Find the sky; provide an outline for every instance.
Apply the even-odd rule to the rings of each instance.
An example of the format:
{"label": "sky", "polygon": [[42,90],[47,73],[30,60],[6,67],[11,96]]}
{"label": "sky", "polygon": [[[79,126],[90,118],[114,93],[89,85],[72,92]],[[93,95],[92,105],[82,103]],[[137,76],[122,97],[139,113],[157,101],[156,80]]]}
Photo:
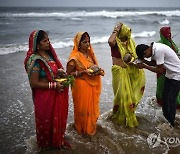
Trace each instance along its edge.
{"label": "sky", "polygon": [[21,7],[28,7],[26,6],[39,7],[180,7],[180,0],[0,0],[0,6],[6,7],[7,6],[12,7],[10,6]]}

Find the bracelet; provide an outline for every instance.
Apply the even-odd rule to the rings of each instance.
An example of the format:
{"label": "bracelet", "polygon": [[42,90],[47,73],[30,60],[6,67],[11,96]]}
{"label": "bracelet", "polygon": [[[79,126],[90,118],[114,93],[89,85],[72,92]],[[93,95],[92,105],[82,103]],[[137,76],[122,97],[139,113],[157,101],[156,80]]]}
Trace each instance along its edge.
{"label": "bracelet", "polygon": [[48,84],[48,88],[51,89],[52,89],[52,82],[49,82]]}
{"label": "bracelet", "polygon": [[76,78],[78,75],[78,71],[76,71],[75,74]]}
{"label": "bracelet", "polygon": [[54,82],[54,89],[56,89],[57,84],[58,83]]}
{"label": "bracelet", "polygon": [[57,85],[57,83],[55,82],[48,82],[48,88],[51,89],[56,89]]}
{"label": "bracelet", "polygon": [[49,90],[51,87],[50,86],[50,82],[48,82],[48,86]]}
{"label": "bracelet", "polygon": [[119,31],[115,30],[111,33],[119,33],[117,32]]}
{"label": "bracelet", "polygon": [[53,87],[53,82],[51,82],[51,90]]}

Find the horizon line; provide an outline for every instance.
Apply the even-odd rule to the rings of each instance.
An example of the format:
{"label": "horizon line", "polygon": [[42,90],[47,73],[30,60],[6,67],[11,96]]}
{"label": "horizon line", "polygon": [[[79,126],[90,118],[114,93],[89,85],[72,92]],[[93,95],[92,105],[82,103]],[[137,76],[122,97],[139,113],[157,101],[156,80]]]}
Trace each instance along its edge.
{"label": "horizon line", "polygon": [[0,8],[5,7],[38,7],[51,8],[49,7],[59,8],[63,7],[70,8],[93,8],[91,7],[96,8],[180,8],[177,6],[0,6]]}

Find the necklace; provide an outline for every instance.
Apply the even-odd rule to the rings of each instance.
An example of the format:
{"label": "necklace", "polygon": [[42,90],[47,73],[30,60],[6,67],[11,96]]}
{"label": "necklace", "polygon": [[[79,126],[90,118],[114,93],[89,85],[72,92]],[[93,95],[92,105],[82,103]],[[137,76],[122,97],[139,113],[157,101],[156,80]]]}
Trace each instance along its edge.
{"label": "necklace", "polygon": [[88,54],[86,53],[87,54],[83,54],[86,59],[88,58]]}
{"label": "necklace", "polygon": [[42,56],[46,61],[50,61],[50,57],[48,56],[49,57],[43,56]]}
{"label": "necklace", "polygon": [[86,59],[87,57],[88,59],[88,52],[84,51],[80,51]]}
{"label": "necklace", "polygon": [[44,60],[48,62],[49,60],[50,62],[50,56],[48,55],[44,56],[46,55],[40,55],[42,54],[38,53]]}

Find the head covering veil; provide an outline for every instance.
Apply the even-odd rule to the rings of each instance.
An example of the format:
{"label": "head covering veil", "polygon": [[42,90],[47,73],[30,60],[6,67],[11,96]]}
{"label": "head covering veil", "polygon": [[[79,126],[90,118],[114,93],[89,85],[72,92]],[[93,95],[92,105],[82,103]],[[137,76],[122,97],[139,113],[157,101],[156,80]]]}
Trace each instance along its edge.
{"label": "head covering veil", "polygon": [[122,44],[121,38],[127,38],[127,48],[129,53],[135,58],[137,58],[137,56],[135,50],[135,43],[133,39],[131,37],[131,27],[130,29],[127,25],[123,24],[122,23],[121,29],[117,35],[116,38],[117,45],[119,49],[121,56],[124,57],[124,56],[127,52],[124,48]]}
{"label": "head covering veil", "polygon": [[[38,54],[37,53],[37,49],[36,51],[37,45],[37,37],[39,33],[40,30],[36,30],[34,31],[30,34],[29,41],[29,50],[27,52],[24,62],[25,69],[28,74],[29,77],[30,75],[30,74],[36,60],[39,60],[41,66],[45,71],[48,79],[52,81],[56,75],[57,72],[54,72],[50,65],[51,64],[49,64]],[[57,56],[57,55],[54,49],[50,43],[49,44],[49,51],[48,51],[51,55],[54,60],[55,61],[58,68],[63,68],[63,67]]]}
{"label": "head covering veil", "polygon": [[[174,52],[178,52],[178,48],[174,42],[171,38],[171,28],[167,26],[168,27],[163,27],[161,28],[159,34],[160,32],[160,40],[157,42],[165,44],[172,48],[174,50],[176,51]],[[170,38],[171,42],[169,40]]]}
{"label": "head covering veil", "polygon": [[[37,47],[36,41],[37,43],[37,37],[40,30],[36,30],[34,31],[30,34],[29,41],[29,48],[26,55],[24,62],[25,68],[27,72],[28,70],[28,68],[27,63],[29,59],[32,55],[37,53],[36,49]],[[58,68],[62,68],[62,65],[58,58],[56,53],[54,49],[50,43],[50,47],[49,51],[52,55],[57,64]]]}
{"label": "head covering veil", "polygon": [[[84,64],[83,66],[83,62],[80,60],[83,59],[79,57],[81,57],[81,54],[79,50],[81,38],[84,33],[86,33],[89,38],[90,38],[88,33],[86,32],[79,32],[75,35],[74,40],[74,46],[69,58],[68,62],[72,60],[72,59],[75,60],[78,66],[79,67],[83,69],[87,69],[87,68]],[[88,49],[89,54],[93,60],[96,65],[98,65],[97,59],[96,58],[92,47],[90,43],[89,51]]]}

